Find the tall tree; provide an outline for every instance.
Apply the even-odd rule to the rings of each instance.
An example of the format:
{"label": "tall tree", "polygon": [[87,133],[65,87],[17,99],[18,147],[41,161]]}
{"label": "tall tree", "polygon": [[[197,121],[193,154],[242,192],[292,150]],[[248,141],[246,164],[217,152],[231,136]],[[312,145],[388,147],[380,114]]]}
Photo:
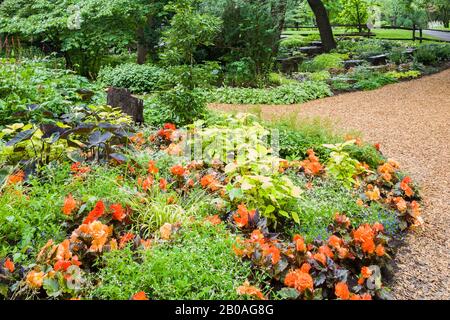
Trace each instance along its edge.
{"label": "tall tree", "polygon": [[336,42],[334,38],[332,29],[326,8],[321,0],[307,0],[316,18],[317,25],[319,29],[320,34],[323,46],[326,52],[328,52],[336,48]]}

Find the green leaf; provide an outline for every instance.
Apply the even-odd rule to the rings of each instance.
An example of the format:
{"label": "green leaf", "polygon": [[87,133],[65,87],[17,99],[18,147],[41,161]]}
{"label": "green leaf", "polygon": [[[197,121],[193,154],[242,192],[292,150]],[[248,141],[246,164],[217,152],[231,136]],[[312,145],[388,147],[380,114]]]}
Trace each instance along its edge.
{"label": "green leaf", "polygon": [[296,223],[300,223],[300,220],[298,214],[295,212],[291,212],[291,215],[293,219]]}

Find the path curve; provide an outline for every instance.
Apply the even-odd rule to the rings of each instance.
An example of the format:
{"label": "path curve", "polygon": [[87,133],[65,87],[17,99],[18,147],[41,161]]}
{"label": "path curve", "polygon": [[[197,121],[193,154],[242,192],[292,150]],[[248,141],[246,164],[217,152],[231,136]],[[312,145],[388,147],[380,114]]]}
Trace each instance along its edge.
{"label": "path curve", "polygon": [[438,38],[438,39],[450,42],[450,32],[439,31],[435,30],[423,30],[423,32],[425,35],[429,35]]}
{"label": "path curve", "polygon": [[[344,130],[357,130],[363,133],[365,140],[375,143],[381,143],[381,149],[384,154],[399,161],[403,165],[402,169],[410,173],[414,180],[420,184],[424,198],[424,229],[417,230],[407,235],[405,244],[399,251],[396,258],[398,269],[392,284],[393,296],[398,299],[450,299],[450,129],[450,68],[443,72],[416,80],[391,85],[372,91],[350,93],[313,101],[301,105],[283,106],[261,106],[262,116],[267,119],[287,115],[300,118],[319,116],[329,118]],[[211,105],[212,108],[229,111],[236,110],[242,111],[248,110],[250,106]]]}

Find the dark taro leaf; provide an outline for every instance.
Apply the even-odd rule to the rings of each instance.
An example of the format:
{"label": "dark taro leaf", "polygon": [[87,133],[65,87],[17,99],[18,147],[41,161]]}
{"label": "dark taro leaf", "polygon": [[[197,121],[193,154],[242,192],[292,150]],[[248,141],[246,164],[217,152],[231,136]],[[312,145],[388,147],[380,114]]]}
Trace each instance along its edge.
{"label": "dark taro leaf", "polygon": [[23,142],[21,141],[27,140],[31,138],[35,132],[35,130],[33,129],[28,129],[30,130],[26,130],[19,133],[12,139],[6,143],[6,146],[13,146],[18,143]]}
{"label": "dark taro leaf", "polygon": [[99,128],[109,131],[113,131],[117,130],[121,128],[119,125],[115,125],[110,123],[103,122],[105,123],[99,123],[98,126]]}
{"label": "dark taro leaf", "polygon": [[96,131],[92,133],[89,138],[89,142],[91,146],[99,146],[99,145],[104,143],[110,139],[113,135],[111,132],[107,132],[103,134],[99,131]]}
{"label": "dark taro leaf", "polygon": [[120,163],[125,162],[127,161],[127,157],[125,155],[118,153],[112,153],[108,156],[110,156],[110,158]]}
{"label": "dark taro leaf", "polygon": [[43,134],[42,138],[44,139],[49,138],[55,134],[56,133],[58,133],[60,135],[66,131],[66,129],[65,129],[53,124],[42,124],[40,127],[40,128],[43,133]]}
{"label": "dark taro leaf", "polygon": [[125,129],[121,128],[120,128],[116,130],[115,129],[114,134],[120,137],[127,138],[132,137],[134,134],[130,131],[126,131]]}
{"label": "dark taro leaf", "polygon": [[59,140],[60,139],[60,135],[61,135],[59,132],[55,132],[51,137],[50,142],[49,140],[49,144],[53,144]]}
{"label": "dark taro leaf", "polygon": [[62,138],[64,138],[71,134],[83,134],[90,133],[95,127],[96,126],[92,123],[83,123],[72,129],[65,131],[64,134],[61,135]]}
{"label": "dark taro leaf", "polygon": [[28,111],[32,112],[36,110],[37,110],[42,106],[35,104],[30,104],[26,105],[27,112]]}
{"label": "dark taro leaf", "polygon": [[74,162],[83,162],[85,159],[82,155],[80,151],[76,150],[78,151],[74,151],[67,154],[68,158]]}

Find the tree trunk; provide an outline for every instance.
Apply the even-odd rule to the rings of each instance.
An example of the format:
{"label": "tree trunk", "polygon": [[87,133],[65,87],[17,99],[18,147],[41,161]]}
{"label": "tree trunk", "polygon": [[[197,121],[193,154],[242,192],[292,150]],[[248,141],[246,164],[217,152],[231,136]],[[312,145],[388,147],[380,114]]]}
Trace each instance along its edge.
{"label": "tree trunk", "polygon": [[137,39],[138,43],[137,44],[137,63],[139,64],[143,64],[145,63],[147,58],[148,50],[145,39],[144,25],[138,29],[137,34]]}
{"label": "tree trunk", "polygon": [[111,106],[115,108],[121,108],[122,112],[131,116],[134,122],[142,124],[144,123],[143,108],[144,110],[143,100],[137,98],[131,95],[131,94],[127,89],[121,88],[109,87],[107,94],[107,105]]}
{"label": "tree trunk", "polygon": [[278,55],[279,46],[282,33],[285,26],[286,13],[287,9],[287,0],[279,0],[277,4],[272,9],[272,15],[274,19],[275,22],[276,20],[276,42],[274,42],[274,45],[272,49],[274,55]]}
{"label": "tree trunk", "polygon": [[321,38],[322,42],[325,52],[328,52],[336,48],[336,44],[328,15],[325,7],[321,0],[307,0],[310,6],[315,15]]}

